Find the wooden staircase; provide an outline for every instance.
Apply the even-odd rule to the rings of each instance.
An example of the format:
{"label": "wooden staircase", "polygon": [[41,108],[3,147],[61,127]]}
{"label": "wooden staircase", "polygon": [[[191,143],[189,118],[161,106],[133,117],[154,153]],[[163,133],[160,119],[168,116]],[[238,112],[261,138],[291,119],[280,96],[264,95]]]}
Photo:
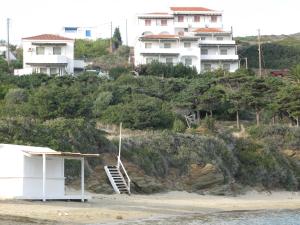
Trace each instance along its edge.
{"label": "wooden staircase", "polygon": [[124,178],[123,174],[121,172],[119,168],[118,170],[118,166],[105,166],[104,168],[106,173],[113,188],[116,193],[121,194],[130,194],[130,179],[126,181]]}

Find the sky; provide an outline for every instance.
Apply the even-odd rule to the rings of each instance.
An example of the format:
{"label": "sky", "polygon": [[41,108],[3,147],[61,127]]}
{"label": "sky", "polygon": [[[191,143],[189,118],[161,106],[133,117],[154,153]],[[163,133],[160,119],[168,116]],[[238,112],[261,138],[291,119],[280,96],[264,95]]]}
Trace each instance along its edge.
{"label": "sky", "polygon": [[299,9],[300,5],[300,0],[192,0],[89,0],[1,0],[0,27],[0,39],[6,39],[7,34],[6,29],[6,19],[10,17],[10,38],[12,43],[16,44],[20,44],[21,38],[46,33],[58,33],[63,26],[96,26],[100,28],[104,37],[109,37],[110,33],[110,21],[112,21],[114,27],[119,26],[121,31],[123,40],[126,42],[125,28],[126,20],[128,21],[128,44],[133,46],[137,35],[135,29],[137,14],[147,12],[161,12],[168,11],[170,6],[199,6],[217,10],[223,11],[223,22],[225,30],[230,30],[231,25],[233,28],[234,36],[241,36],[256,35],[259,28],[262,35],[273,34],[290,34],[300,32],[300,27],[298,23],[300,19]]}

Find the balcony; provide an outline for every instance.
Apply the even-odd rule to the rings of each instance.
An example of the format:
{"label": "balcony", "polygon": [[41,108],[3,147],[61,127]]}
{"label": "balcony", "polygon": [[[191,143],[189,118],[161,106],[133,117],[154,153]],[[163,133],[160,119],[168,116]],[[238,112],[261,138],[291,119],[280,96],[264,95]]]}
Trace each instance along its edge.
{"label": "balcony", "polygon": [[27,64],[68,64],[68,58],[66,56],[58,55],[33,55],[29,57],[28,58],[26,61]]}
{"label": "balcony", "polygon": [[201,55],[201,60],[208,60],[212,61],[217,60],[238,60],[238,55],[221,55],[217,54],[215,55]]}
{"label": "balcony", "polygon": [[199,40],[199,44],[200,46],[203,45],[235,45],[235,41],[233,40]]}
{"label": "balcony", "polygon": [[177,48],[142,48],[140,51],[141,54],[171,54],[175,55],[176,53],[176,55],[180,54],[180,50]]}

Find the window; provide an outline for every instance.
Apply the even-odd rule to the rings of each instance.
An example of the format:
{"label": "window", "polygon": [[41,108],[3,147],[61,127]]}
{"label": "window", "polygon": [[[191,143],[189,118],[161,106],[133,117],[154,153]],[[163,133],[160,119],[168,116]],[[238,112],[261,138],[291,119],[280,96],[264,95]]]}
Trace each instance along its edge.
{"label": "window", "polygon": [[145,48],[148,49],[152,48],[152,43],[145,43]]}
{"label": "window", "polygon": [[53,47],[53,55],[61,55],[61,47]]}
{"label": "window", "polygon": [[43,47],[36,47],[36,54],[39,55],[44,55],[45,53],[45,48]]}
{"label": "window", "polygon": [[166,48],[171,48],[171,43],[167,42],[168,43],[164,43],[163,47]]}
{"label": "window", "polygon": [[178,22],[184,22],[184,16],[183,15],[179,15],[178,18]]}
{"label": "window", "polygon": [[166,63],[169,64],[173,64],[173,58],[169,57],[167,58],[166,59]]}
{"label": "window", "polygon": [[77,27],[65,27],[64,29],[66,33],[76,33],[77,31]]}
{"label": "window", "polygon": [[204,71],[211,71],[211,64],[204,64]]}
{"label": "window", "polygon": [[150,19],[146,19],[145,22],[145,26],[151,26],[151,20]]}
{"label": "window", "polygon": [[185,66],[191,66],[192,64],[192,58],[185,58]]}
{"label": "window", "polygon": [[191,46],[191,42],[184,42],[184,48],[190,48]]}
{"label": "window", "polygon": [[223,37],[217,37],[216,39],[220,41],[224,40],[223,39]]}
{"label": "window", "polygon": [[40,73],[45,74],[47,74],[47,68],[40,68]]}
{"label": "window", "polygon": [[85,33],[86,38],[87,37],[91,37],[91,30],[86,30]]}
{"label": "window", "polygon": [[202,37],[199,39],[203,40],[206,40],[206,37]]}
{"label": "window", "polygon": [[184,28],[184,32],[188,32],[188,28]]}
{"label": "window", "polygon": [[201,49],[201,55],[208,55],[208,49]]}
{"label": "window", "polygon": [[57,74],[57,68],[50,68],[50,75],[54,75]]}
{"label": "window", "polygon": [[213,23],[217,22],[217,16],[211,16],[211,22],[215,22]]}
{"label": "window", "polygon": [[230,71],[230,64],[228,63],[224,64],[223,65],[223,70],[228,71]]}
{"label": "window", "polygon": [[167,20],[166,19],[162,19],[161,22],[161,26],[167,26]]}
{"label": "window", "polygon": [[153,60],[153,58],[146,58],[146,64],[150,64]]}
{"label": "window", "polygon": [[227,55],[227,49],[221,49],[220,52],[221,55]]}
{"label": "window", "polygon": [[200,22],[200,15],[195,15],[194,18],[194,22]]}

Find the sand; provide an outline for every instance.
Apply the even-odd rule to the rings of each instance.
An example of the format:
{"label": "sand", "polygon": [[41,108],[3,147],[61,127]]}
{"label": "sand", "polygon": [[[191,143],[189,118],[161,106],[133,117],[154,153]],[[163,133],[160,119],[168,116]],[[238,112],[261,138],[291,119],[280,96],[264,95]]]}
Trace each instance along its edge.
{"label": "sand", "polygon": [[289,209],[300,209],[300,192],[279,192],[267,193],[249,192],[245,195],[234,197],[200,195],[191,193],[181,192],[169,192],[169,193],[146,195],[108,195],[94,194],[89,202],[84,203],[76,202],[48,202],[7,200],[0,201],[0,224],[5,225],[12,224],[16,225],[23,224],[43,224],[47,225],[54,224],[103,224],[112,222],[151,218],[156,217],[164,217],[182,215],[193,213],[211,213],[223,211],[252,210],[266,210]]}

